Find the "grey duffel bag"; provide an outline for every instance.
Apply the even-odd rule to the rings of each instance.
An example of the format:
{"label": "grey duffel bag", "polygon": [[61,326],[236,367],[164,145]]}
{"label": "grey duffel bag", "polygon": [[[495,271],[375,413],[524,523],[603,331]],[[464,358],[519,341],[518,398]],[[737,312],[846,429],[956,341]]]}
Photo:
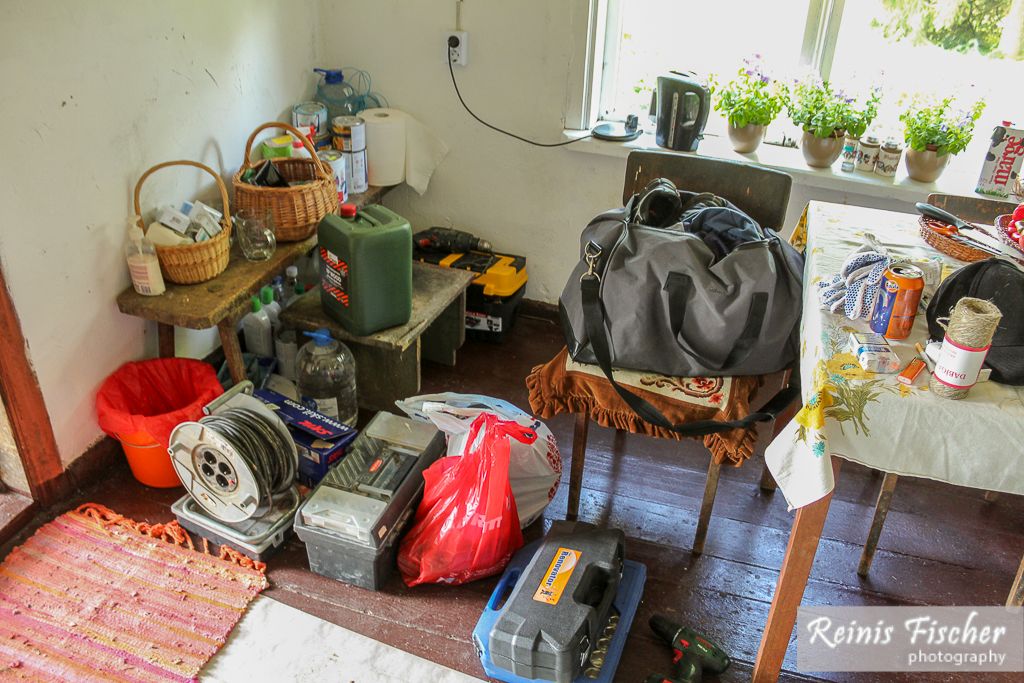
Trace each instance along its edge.
{"label": "grey duffel bag", "polygon": [[600,365],[619,393],[636,412],[655,424],[687,434],[710,433],[772,417],[754,413],[745,423],[712,422],[697,429],[671,424],[647,403],[613,381],[612,367],[654,372],[670,376],[726,376],[768,374],[790,367],[796,361],[801,307],[803,258],[792,246],[721,198],[677,191],[668,180],[658,178],[624,207],[603,213],[591,221],[581,235],[581,257],[560,298],[560,314],[570,354],[575,361]]}

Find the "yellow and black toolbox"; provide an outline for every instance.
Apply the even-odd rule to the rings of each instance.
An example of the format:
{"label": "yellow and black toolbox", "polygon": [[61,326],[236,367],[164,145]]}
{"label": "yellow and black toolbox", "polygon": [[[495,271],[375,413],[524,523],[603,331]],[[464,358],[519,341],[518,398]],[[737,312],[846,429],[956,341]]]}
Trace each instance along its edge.
{"label": "yellow and black toolbox", "polygon": [[416,249],[412,258],[422,262],[480,273],[467,290],[466,330],[468,336],[489,341],[501,342],[514,323],[519,305],[524,296],[528,277],[525,257],[472,251],[448,254],[423,251]]}

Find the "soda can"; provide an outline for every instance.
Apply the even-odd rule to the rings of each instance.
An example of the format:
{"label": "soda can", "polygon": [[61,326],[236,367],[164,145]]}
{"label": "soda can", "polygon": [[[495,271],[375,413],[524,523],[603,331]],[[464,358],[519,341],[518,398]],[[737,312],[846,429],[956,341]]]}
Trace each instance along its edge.
{"label": "soda can", "polygon": [[881,282],[870,322],[871,330],[889,339],[900,340],[907,338],[911,332],[924,286],[923,273],[919,268],[908,264],[894,264],[885,271]]}

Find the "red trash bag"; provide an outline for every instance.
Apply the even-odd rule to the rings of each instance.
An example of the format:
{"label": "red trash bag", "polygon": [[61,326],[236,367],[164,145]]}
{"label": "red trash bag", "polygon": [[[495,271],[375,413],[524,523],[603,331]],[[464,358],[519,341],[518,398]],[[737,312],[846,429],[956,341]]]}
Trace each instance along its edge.
{"label": "red trash bag", "polygon": [[408,587],[424,583],[461,584],[501,572],[523,543],[518,514],[510,484],[509,471],[511,438],[530,445],[537,437],[536,432],[513,421],[504,421],[492,413],[483,413],[472,422],[467,440],[468,447],[464,455],[444,457],[424,471],[424,497],[418,508],[413,526],[401,542],[397,565]]}
{"label": "red trash bag", "polygon": [[202,407],[224,392],[215,371],[209,364],[197,360],[178,358],[162,358],[126,363],[109,376],[100,387],[96,399],[98,422],[102,430],[112,436],[146,433],[166,450],[171,430],[181,422],[197,420],[202,416]]}

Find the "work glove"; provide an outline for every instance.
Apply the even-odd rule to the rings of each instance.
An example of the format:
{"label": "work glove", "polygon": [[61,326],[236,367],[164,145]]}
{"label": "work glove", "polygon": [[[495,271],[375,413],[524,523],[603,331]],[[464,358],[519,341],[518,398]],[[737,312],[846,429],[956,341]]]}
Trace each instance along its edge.
{"label": "work glove", "polygon": [[851,320],[870,317],[881,280],[892,259],[886,254],[876,250],[870,245],[861,248],[849,255],[844,262],[840,271],[831,278],[817,282],[820,307],[835,313],[842,313]]}

